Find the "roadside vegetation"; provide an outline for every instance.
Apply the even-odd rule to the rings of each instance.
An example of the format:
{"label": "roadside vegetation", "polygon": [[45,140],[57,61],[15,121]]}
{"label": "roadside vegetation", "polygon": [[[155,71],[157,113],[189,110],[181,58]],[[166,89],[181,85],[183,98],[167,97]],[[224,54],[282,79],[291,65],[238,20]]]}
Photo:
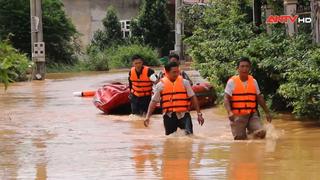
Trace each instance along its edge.
{"label": "roadside vegetation", "polygon": [[27,78],[27,69],[32,65],[25,54],[21,53],[10,45],[8,42],[4,41],[0,43],[0,83],[2,83],[5,85],[5,89],[7,89],[9,83],[15,81],[19,81],[26,80]]}
{"label": "roadside vegetation", "polygon": [[[188,52],[192,57],[194,61],[194,66],[199,69],[202,75],[210,80],[215,86],[220,95],[220,100],[223,95],[223,90],[228,79],[236,73],[236,61],[242,56],[246,56],[250,58],[253,63],[253,69],[252,74],[257,80],[263,93],[269,100],[269,104],[274,110],[283,111],[291,111],[298,116],[319,119],[320,115],[320,48],[312,43],[310,34],[302,32],[292,37],[288,37],[285,33],[284,26],[272,26],[273,31],[272,34],[267,34],[264,26],[260,27],[260,32],[255,31],[249,14],[251,6],[244,1],[231,0],[229,4],[222,0],[215,0],[213,3],[206,7],[197,23],[192,28],[194,29],[191,35],[184,40],[189,48]],[[189,13],[190,17],[200,15]],[[190,11],[192,12],[199,13],[199,11]]]}

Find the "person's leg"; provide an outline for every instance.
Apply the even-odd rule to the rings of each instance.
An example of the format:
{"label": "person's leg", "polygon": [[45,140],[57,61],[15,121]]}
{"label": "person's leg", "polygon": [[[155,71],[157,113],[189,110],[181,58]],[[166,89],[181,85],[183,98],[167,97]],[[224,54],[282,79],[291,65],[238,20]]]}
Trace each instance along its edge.
{"label": "person's leg", "polygon": [[253,134],[253,137],[256,138],[262,139],[265,138],[266,134],[266,130],[263,127],[262,123],[258,114],[259,113],[253,113],[250,118],[248,126],[249,134]]}
{"label": "person's leg", "polygon": [[139,114],[139,109],[138,106],[139,108],[138,104],[138,100],[136,96],[132,95],[130,100],[131,106],[131,110],[132,114]]}
{"label": "person's leg", "polygon": [[173,116],[173,113],[171,117],[169,117],[169,116],[165,114],[163,117],[165,130],[165,134],[168,135],[169,135],[177,131],[177,128],[178,126],[176,117]]}
{"label": "person's leg", "polygon": [[184,117],[183,118],[178,120],[179,122],[178,126],[179,126],[180,129],[184,129],[187,136],[188,135],[192,135],[193,133],[193,128],[192,119],[190,115],[190,113],[185,113]]}
{"label": "person's leg", "polygon": [[151,96],[146,96],[141,98],[139,106],[141,115],[146,114],[148,110],[149,104],[151,100]]}
{"label": "person's leg", "polygon": [[236,116],[234,120],[235,121],[230,121],[230,124],[232,132],[235,141],[236,140],[246,140],[247,138],[247,134],[246,130],[248,123],[249,115],[244,115],[246,116]]}

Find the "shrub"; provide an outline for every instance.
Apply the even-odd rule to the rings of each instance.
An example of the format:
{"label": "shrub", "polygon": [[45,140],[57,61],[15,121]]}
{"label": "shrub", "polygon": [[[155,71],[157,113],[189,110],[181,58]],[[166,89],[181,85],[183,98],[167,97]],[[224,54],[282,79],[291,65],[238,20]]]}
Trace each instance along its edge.
{"label": "shrub", "polygon": [[128,45],[122,45],[109,47],[109,48],[102,51],[98,47],[94,46],[90,46],[87,51],[89,53],[82,63],[84,68],[88,70],[95,70],[100,71],[109,70],[109,68],[127,68],[131,67],[131,57],[136,54],[137,54],[144,58],[146,65],[152,66],[156,66],[160,65],[160,61],[157,58],[157,52],[153,49],[147,46],[140,45],[134,44]]}
{"label": "shrub", "polygon": [[100,47],[94,46],[90,46],[88,50],[87,49],[88,53],[82,65],[85,69],[92,71],[105,71],[109,70],[108,58],[107,54],[108,49],[102,51],[101,52]]}
{"label": "shrub", "polygon": [[8,43],[4,42],[0,42],[0,82],[4,83],[6,89],[9,83],[10,82],[14,81],[25,80],[26,78],[26,72],[30,64],[25,54],[20,53],[10,45]]}
{"label": "shrub", "polygon": [[279,93],[288,100],[289,104],[287,104],[294,107],[293,112],[299,116],[308,116],[319,120],[320,114],[320,47],[315,49],[311,49],[307,52],[305,57],[304,57],[303,61],[297,61],[296,64],[300,64],[284,72],[284,77],[288,80],[279,86]]}
{"label": "shrub", "polygon": [[105,52],[107,55],[109,60],[110,68],[127,68],[132,66],[131,61],[131,57],[136,54],[140,55],[144,60],[145,65],[152,66],[156,66],[160,65],[160,63],[158,59],[158,55],[156,51],[150,47],[141,45],[133,44],[129,45],[127,45],[119,46],[115,48],[110,48],[106,51]]}

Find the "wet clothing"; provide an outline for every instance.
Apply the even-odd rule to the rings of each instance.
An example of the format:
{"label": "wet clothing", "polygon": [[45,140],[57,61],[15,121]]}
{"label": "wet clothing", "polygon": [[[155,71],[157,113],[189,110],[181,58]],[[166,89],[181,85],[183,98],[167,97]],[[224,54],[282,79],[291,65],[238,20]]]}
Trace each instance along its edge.
{"label": "wet clothing", "polygon": [[[168,135],[177,131],[178,127],[181,129],[185,130],[186,134],[191,134],[193,133],[193,129],[192,122],[190,114],[188,110],[184,111],[186,112],[163,112],[163,118],[164,126],[166,131],[166,135]],[[163,81],[160,81],[156,86],[154,90],[154,93],[152,97],[151,101],[158,103],[162,100],[161,94],[164,89],[164,85]],[[187,95],[189,99],[190,98],[195,95],[188,80],[182,79],[182,85],[183,85]]]}
{"label": "wet clothing", "polygon": [[254,78],[253,77],[249,75],[248,78],[246,85],[242,82],[239,76],[235,76],[231,77],[234,83],[234,89],[233,89],[231,98],[230,103],[233,114],[238,115],[244,115],[256,112],[257,106],[257,93],[256,86],[254,82]]}
{"label": "wet clothing", "polygon": [[185,113],[183,117],[182,118],[178,118],[176,114],[177,113],[172,113],[171,117],[166,114],[164,114],[163,118],[164,122],[165,132],[166,135],[169,135],[177,131],[177,128],[183,129],[185,131],[186,135],[190,135],[193,134],[193,127],[192,120],[190,114],[191,113]]}
{"label": "wet clothing", "polygon": [[[235,88],[235,84],[233,79],[231,78],[230,78],[227,83],[225,90],[225,94],[226,93],[231,96],[232,96],[232,94]],[[256,93],[257,95],[261,94],[257,81],[254,78],[255,89],[256,87]],[[242,82],[244,86],[247,86],[247,81],[243,82]]]}
{"label": "wet clothing", "polygon": [[[149,80],[150,76],[154,74],[154,70],[145,66],[143,66],[141,72],[137,72],[133,67],[129,73],[129,79],[128,77],[130,92],[129,99],[130,99],[132,114],[142,115],[147,113],[148,108],[151,98],[152,86],[152,82]],[[140,83],[135,79],[140,79],[140,78],[145,82]],[[143,92],[147,89],[147,93]]]}
{"label": "wet clothing", "polygon": [[[160,103],[161,99],[161,93],[164,88],[164,86],[163,82],[160,81],[155,87],[153,96],[152,97],[152,101],[156,103]],[[189,82],[189,81],[184,79],[183,82],[183,84],[187,92],[188,97],[190,98],[195,95],[195,94]],[[184,115],[187,111],[186,112],[182,112],[176,113],[177,116],[180,120],[183,116],[184,118]],[[169,116],[171,116],[172,113],[168,112],[169,113],[163,113],[166,114]]]}
{"label": "wet clothing", "polygon": [[[255,112],[255,113],[239,116],[235,116],[235,117],[234,121],[230,121],[230,124],[233,136],[235,140],[243,140],[247,139],[247,134],[249,134],[256,133],[260,131],[260,138],[264,138],[265,134],[265,131],[263,130],[263,126],[259,116],[258,112]],[[248,129],[248,133],[247,131]]]}
{"label": "wet clothing", "polygon": [[161,107],[163,111],[163,113],[172,112],[184,112],[189,111],[190,103],[190,99],[187,93],[186,89],[184,85],[182,76],[178,76],[178,77],[174,82],[170,81],[167,77],[162,78],[161,81],[164,84],[163,89],[160,94],[161,94]]}
{"label": "wet clothing", "polygon": [[[149,77],[155,73],[155,71],[153,69],[149,68],[147,74],[148,78]],[[129,87],[131,91],[132,88],[132,81],[130,79],[131,75],[131,71],[129,71],[129,77],[128,79],[129,83]],[[143,66],[141,72],[137,72],[136,70],[136,72],[139,79],[141,75],[143,70],[145,67],[146,66]]]}
{"label": "wet clothing", "polygon": [[[181,71],[180,75],[184,78],[182,79],[184,79],[188,80],[191,86],[193,85],[193,82],[192,81],[185,71]],[[159,80],[164,77],[165,73],[165,70],[163,70],[159,72],[158,76]]]}
{"label": "wet clothing", "polygon": [[[239,76],[234,76],[228,80],[227,85],[224,92],[232,97],[230,103],[232,111],[235,117],[234,121],[230,121],[231,130],[235,140],[243,140],[247,139],[247,134],[257,133],[255,132],[263,131],[263,126],[258,113],[257,108],[256,96],[261,93],[257,82],[252,76],[249,76],[248,81],[244,82],[240,80]],[[246,109],[249,105],[248,111],[239,111],[239,109]],[[253,109],[250,108],[255,108]]]}
{"label": "wet clothing", "polygon": [[130,89],[131,93],[138,97],[149,96],[151,95],[152,91],[153,82],[152,82],[149,77],[152,75],[147,76],[150,68],[146,66],[143,66],[142,70],[138,73],[135,68],[136,67],[132,67],[129,76],[129,83],[131,84]]}
{"label": "wet clothing", "polygon": [[141,115],[145,114],[147,113],[149,104],[151,100],[151,96],[138,97],[133,95],[131,95],[130,100],[131,104],[131,108],[132,114]]}

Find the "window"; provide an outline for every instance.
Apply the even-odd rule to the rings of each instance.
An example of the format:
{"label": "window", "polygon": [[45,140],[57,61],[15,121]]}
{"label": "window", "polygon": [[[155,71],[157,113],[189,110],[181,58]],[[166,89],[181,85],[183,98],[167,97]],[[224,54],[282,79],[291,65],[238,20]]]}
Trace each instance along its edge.
{"label": "window", "polygon": [[130,20],[122,20],[120,21],[121,25],[121,30],[123,34],[123,38],[126,38],[131,37],[130,22]]}

